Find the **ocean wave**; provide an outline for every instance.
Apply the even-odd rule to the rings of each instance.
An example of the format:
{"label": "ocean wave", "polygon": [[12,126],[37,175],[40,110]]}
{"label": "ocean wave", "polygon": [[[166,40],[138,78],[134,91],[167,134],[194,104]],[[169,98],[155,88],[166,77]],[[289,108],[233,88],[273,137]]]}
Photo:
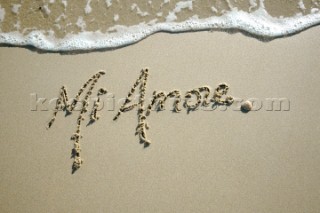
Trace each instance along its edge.
{"label": "ocean wave", "polygon": [[[271,17],[262,5],[258,9],[252,12],[247,12],[235,9],[233,9],[221,16],[212,16],[208,18],[200,18],[196,15],[191,16],[187,20],[180,22],[176,22],[172,13],[173,19],[162,22],[150,21],[146,23],[144,22],[131,26],[115,25],[109,28],[107,32],[95,31],[85,31],[84,23],[78,20],[78,24],[81,25],[82,31],[77,33],[69,33],[62,38],[56,38],[54,31],[34,30],[26,34],[17,31],[11,32],[0,32],[0,43],[15,46],[33,46],[41,50],[48,51],[77,51],[105,49],[113,49],[129,45],[137,42],[155,33],[160,32],[180,33],[193,31],[216,30],[235,30],[248,33],[255,37],[267,40],[291,35],[316,25],[320,24],[320,12],[316,9],[307,15],[297,14],[291,17]],[[184,7],[193,7],[187,2],[179,8],[173,12],[178,12]]]}

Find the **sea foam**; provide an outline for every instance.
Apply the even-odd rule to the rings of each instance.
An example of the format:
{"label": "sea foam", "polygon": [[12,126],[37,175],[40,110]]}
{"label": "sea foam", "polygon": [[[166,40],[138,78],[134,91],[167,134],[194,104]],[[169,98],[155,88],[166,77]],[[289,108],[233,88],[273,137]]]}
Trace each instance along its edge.
{"label": "sea foam", "polygon": [[[319,10],[315,10],[310,14],[306,15],[298,14],[292,17],[280,18],[270,16],[262,5],[256,11],[249,13],[244,11],[233,9],[221,16],[215,16],[200,19],[196,14],[185,21],[180,22],[176,22],[173,16],[163,22],[159,22],[155,19],[147,23],[143,22],[139,24],[131,26],[116,25],[110,28],[104,34],[100,31],[91,32],[85,30],[85,23],[82,22],[82,18],[78,19],[77,25],[83,30],[75,34],[70,33],[62,38],[56,38],[53,33],[48,33],[48,31],[34,30],[27,34],[23,34],[19,32],[0,32],[0,43],[17,46],[22,46],[29,45],[45,51],[70,51],[83,50],[112,49],[122,47],[135,43],[155,33],[160,32],[180,33],[184,32],[210,30],[236,30],[246,32],[255,37],[270,39],[287,36],[296,33],[320,23],[320,15]],[[187,1],[179,6],[186,8],[192,9],[192,1]],[[139,8],[133,4],[133,9],[142,13]],[[182,9],[176,8],[173,13],[178,12]],[[116,22],[119,18],[118,15],[114,18]],[[255,7],[254,0],[250,6]],[[1,13],[4,17],[4,12]]]}

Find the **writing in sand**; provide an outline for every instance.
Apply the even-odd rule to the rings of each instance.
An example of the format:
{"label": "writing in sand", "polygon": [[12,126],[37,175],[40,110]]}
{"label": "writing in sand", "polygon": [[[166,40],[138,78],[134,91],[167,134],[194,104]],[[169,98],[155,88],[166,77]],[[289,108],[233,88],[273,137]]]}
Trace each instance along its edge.
{"label": "writing in sand", "polygon": [[[202,86],[185,92],[183,96],[182,96],[180,91],[175,89],[169,92],[159,91],[154,91],[150,102],[146,104],[145,97],[149,72],[149,68],[144,68],[129,91],[124,102],[115,116],[113,120],[118,120],[122,114],[137,108],[138,121],[135,134],[139,136],[140,143],[146,147],[150,145],[151,141],[147,136],[146,131],[150,128],[147,122],[147,118],[150,114],[152,109],[163,110],[166,99],[173,99],[173,112],[180,112],[184,108],[189,111],[195,110],[201,106],[207,107],[211,104],[230,106],[233,102],[233,97],[227,95],[229,88],[227,84],[222,83],[217,86],[212,93],[209,86]],[[82,139],[81,130],[81,125],[85,119],[85,115],[88,112],[89,100],[95,87],[99,80],[106,73],[103,71],[99,71],[86,81],[80,89],[73,100],[70,102],[65,85],[61,87],[54,111],[52,117],[48,123],[47,128],[49,129],[53,124],[59,111],[65,111],[67,115],[72,113],[75,109],[76,105],[80,103],[80,108],[79,115],[76,122],[76,129],[71,138],[74,144],[71,155],[74,160],[72,166],[72,171],[73,173],[80,168],[83,163],[83,160],[81,156],[81,150],[80,139]],[[91,111],[89,115],[89,122],[93,123],[99,119],[98,110],[99,106],[101,103],[101,96],[108,93],[105,88],[98,88],[96,95],[97,97],[94,103]],[[136,91],[138,87],[139,98],[137,102],[132,99]],[[79,97],[83,97],[81,101]]]}

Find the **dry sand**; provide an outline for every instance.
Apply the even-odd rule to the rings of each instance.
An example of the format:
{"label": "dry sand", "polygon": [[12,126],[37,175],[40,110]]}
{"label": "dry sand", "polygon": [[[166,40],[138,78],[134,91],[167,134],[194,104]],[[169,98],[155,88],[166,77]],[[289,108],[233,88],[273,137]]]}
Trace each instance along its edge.
{"label": "dry sand", "polygon": [[[320,28],[315,27],[292,37],[276,40],[266,43],[238,34],[229,34],[221,32],[205,32],[181,34],[156,34],[135,45],[112,51],[75,55],[41,54],[22,48],[0,48],[1,79],[0,86],[1,107],[0,158],[0,212],[196,212],[235,212],[239,213],[308,212],[320,212],[320,143],[319,118],[320,64],[319,60]],[[125,97],[140,71],[145,65],[151,69],[147,87],[147,97],[151,97],[153,91],[179,89],[183,92],[204,85],[214,88],[218,83],[227,82],[231,88],[229,94],[242,99],[253,98],[288,98],[290,102],[290,111],[267,111],[265,107],[258,111],[246,113],[231,110],[223,111],[217,110],[174,113],[168,110],[152,114],[148,119],[149,126],[148,135],[153,143],[149,148],[143,148],[134,134],[138,116],[133,111],[125,113],[115,123],[112,119],[118,110],[118,104],[114,111],[102,110],[100,120],[94,124],[83,128],[82,153],[85,162],[79,171],[72,175],[70,154],[73,144],[69,139],[76,126],[77,113],[65,118],[60,112],[51,130],[46,130],[46,125],[52,115],[52,111],[31,111],[31,93],[37,93],[38,97],[55,98],[61,86],[65,85],[72,96],[90,76],[100,69],[106,70],[106,74],[99,82],[98,87],[104,86],[118,98]]]}

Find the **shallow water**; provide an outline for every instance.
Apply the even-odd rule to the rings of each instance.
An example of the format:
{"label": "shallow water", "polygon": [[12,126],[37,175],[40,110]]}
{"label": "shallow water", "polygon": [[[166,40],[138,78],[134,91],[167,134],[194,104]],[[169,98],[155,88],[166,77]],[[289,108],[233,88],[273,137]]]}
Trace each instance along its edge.
{"label": "shallow water", "polygon": [[139,1],[103,0],[42,0],[30,1],[18,0],[12,1],[0,0],[0,43],[14,45],[30,45],[43,50],[56,51],[88,50],[118,48],[137,42],[150,35],[160,31],[171,32],[181,32],[207,30],[236,30],[247,32],[253,36],[265,39],[270,39],[290,35],[320,23],[320,0],[298,0],[294,1],[284,0],[212,0],[158,0]]}

